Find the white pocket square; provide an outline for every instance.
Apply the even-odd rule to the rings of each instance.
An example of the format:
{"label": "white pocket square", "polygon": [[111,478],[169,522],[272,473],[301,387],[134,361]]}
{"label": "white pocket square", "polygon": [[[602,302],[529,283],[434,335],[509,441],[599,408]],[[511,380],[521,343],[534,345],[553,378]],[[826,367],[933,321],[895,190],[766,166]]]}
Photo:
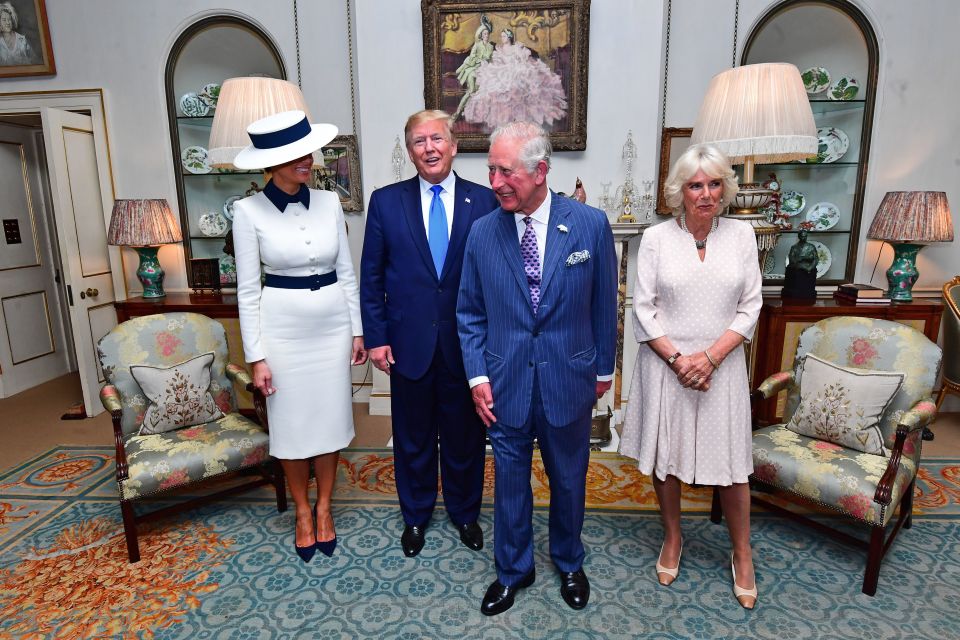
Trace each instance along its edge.
{"label": "white pocket square", "polygon": [[588,261],[590,258],[590,252],[587,250],[582,250],[570,254],[566,260],[565,264],[569,267],[574,265]]}

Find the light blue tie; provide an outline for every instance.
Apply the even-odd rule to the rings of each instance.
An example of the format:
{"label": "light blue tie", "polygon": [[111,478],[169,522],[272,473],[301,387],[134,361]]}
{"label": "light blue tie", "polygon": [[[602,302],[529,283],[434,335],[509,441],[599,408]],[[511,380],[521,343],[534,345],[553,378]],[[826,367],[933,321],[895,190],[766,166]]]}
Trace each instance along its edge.
{"label": "light blue tie", "polygon": [[440,197],[440,192],[444,189],[439,185],[431,186],[433,196],[430,206],[429,217],[428,241],[438,277],[441,275],[449,240],[446,214],[444,205]]}

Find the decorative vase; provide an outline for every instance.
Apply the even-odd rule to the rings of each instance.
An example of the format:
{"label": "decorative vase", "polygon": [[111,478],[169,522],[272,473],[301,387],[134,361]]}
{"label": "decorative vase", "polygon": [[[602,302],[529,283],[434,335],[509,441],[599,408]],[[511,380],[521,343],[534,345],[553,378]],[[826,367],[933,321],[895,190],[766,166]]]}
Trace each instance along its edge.
{"label": "decorative vase", "polygon": [[165,297],[165,293],[163,289],[163,281],[165,274],[159,262],[157,255],[159,247],[155,246],[145,246],[141,247],[134,247],[138,254],[140,259],[138,268],[136,274],[143,287],[142,298],[154,298]]}
{"label": "decorative vase", "polygon": [[887,295],[892,301],[912,301],[912,288],[918,277],[918,272],[916,268],[916,257],[923,245],[908,243],[900,243],[892,242],[895,254],[892,264],[886,272],[889,289]]}

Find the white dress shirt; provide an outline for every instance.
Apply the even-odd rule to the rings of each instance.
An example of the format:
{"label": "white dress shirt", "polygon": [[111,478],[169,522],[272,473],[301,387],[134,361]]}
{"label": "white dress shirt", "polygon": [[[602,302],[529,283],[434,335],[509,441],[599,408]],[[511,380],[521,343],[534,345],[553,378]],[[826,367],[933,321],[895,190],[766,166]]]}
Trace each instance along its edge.
{"label": "white dress shirt", "polygon": [[[447,224],[447,238],[451,237],[454,209],[455,174],[451,171],[445,179],[438,183],[443,188],[439,197],[444,206]],[[429,220],[430,208],[434,195],[431,189],[434,185],[418,176],[421,193],[421,211],[425,230],[429,240]]]}

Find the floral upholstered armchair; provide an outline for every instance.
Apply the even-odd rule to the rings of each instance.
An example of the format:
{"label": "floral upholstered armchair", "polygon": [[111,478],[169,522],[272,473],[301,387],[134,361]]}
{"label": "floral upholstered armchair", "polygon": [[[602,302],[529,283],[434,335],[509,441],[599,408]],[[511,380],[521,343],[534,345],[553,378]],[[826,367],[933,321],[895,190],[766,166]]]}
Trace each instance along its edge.
{"label": "floral upholstered armchair", "polygon": [[[941,348],[910,326],[884,320],[858,317],[837,317],[820,321],[801,332],[793,369],[770,376],[752,395],[755,400],[771,399],[784,390],[788,391],[783,423],[753,431],[753,488],[780,490],[847,516],[871,528],[869,543],[839,531],[831,531],[839,540],[869,549],[862,592],[871,596],[876,592],[881,560],[901,527],[910,528],[913,493],[921,457],[922,430],[937,414],[932,398],[941,362]],[[823,529],[823,525],[759,497],[754,493],[754,503]],[[720,521],[719,501],[715,498],[712,519]],[[885,542],[886,527],[893,521],[889,542]],[[821,375],[829,376],[818,386]]]}
{"label": "floral upholstered armchair", "polygon": [[[136,563],[140,557],[137,536],[137,524],[195,507],[233,493],[269,484],[275,487],[279,512],[286,509],[285,483],[277,462],[269,457],[267,429],[237,412],[233,382],[253,386],[247,372],[241,367],[227,363],[227,342],[222,324],[203,315],[191,313],[166,313],[135,318],[118,325],[98,342],[98,355],[106,382],[99,395],[104,406],[111,414],[115,439],[118,486],[129,560]],[[166,493],[210,479],[247,471],[257,472],[249,482],[197,498],[183,500],[165,508],[137,515],[133,501]],[[255,394],[262,423],[266,425],[265,402]]]}

